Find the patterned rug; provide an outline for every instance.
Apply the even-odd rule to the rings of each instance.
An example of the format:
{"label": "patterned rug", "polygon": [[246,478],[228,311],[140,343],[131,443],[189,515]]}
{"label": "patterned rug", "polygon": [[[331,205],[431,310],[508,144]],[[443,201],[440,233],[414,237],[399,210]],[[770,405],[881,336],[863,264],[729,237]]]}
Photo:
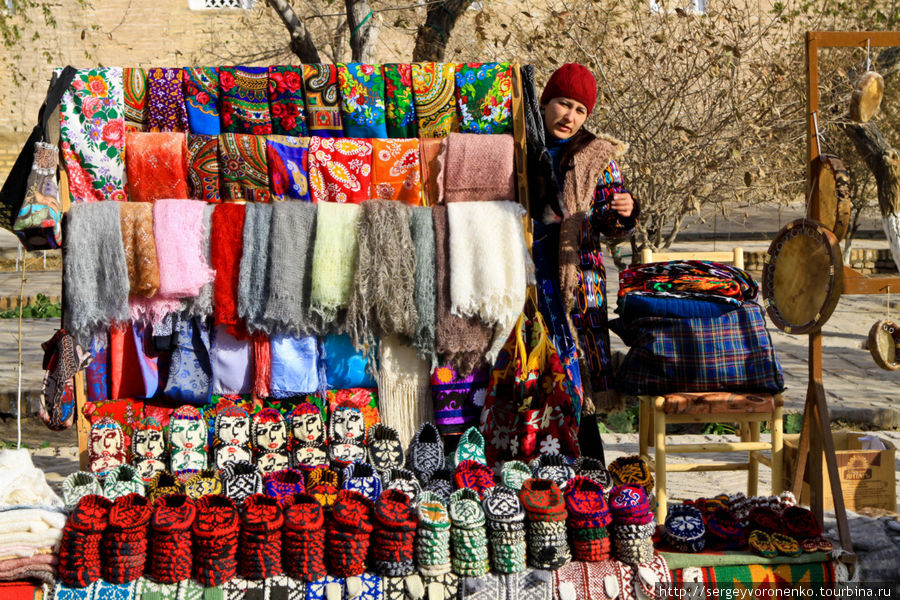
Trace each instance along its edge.
{"label": "patterned rug", "polygon": [[830,561],[813,563],[768,565],[757,564],[749,565],[731,565],[712,567],[690,567],[672,570],[673,582],[676,586],[688,590],[691,598],[710,597],[711,592],[709,588],[717,588],[721,590],[734,590],[735,597],[773,597],[799,589],[805,591],[804,598],[826,598],[830,596],[823,594],[823,589],[833,589],[835,585],[834,565]]}
{"label": "patterned rug", "polygon": [[693,567],[710,567],[759,564],[764,565],[793,564],[818,563],[828,561],[828,555],[822,552],[808,553],[793,558],[781,555],[770,558],[760,556],[752,552],[742,551],[705,551],[697,553],[667,552],[663,551],[658,553],[664,556],[671,570]]}

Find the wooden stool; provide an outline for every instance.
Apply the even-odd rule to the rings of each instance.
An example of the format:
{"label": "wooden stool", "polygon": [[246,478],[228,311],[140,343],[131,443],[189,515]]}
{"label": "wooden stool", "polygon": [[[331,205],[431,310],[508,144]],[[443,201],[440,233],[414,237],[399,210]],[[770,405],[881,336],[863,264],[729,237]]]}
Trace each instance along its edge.
{"label": "wooden stool", "polygon": [[[658,524],[664,524],[667,512],[666,472],[723,471],[748,471],[747,496],[757,495],[759,462],[772,469],[772,494],[777,495],[782,492],[783,400],[781,394],[740,394],[725,392],[679,393],[637,396],[640,403],[639,422],[639,453],[651,466],[655,473]],[[733,422],[740,425],[740,442],[703,443],[699,444],[666,444],[666,423],[709,423]],[[748,452],[748,462],[666,464],[666,453],[741,452]],[[771,430],[771,442],[760,442],[760,424],[763,420],[769,422]],[[648,448],[655,444],[655,457],[651,459]],[[768,458],[760,453],[768,449],[772,455]]]}

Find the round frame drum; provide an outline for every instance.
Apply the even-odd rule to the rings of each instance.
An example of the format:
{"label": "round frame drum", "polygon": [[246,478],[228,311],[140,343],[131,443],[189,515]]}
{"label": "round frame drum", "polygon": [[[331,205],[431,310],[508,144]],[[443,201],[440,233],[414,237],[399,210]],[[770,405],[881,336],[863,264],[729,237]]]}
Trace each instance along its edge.
{"label": "round frame drum", "polygon": [[827,155],[821,155],[814,161],[812,169],[812,180],[813,190],[807,216],[812,217],[811,208],[815,202],[820,206],[819,221],[834,234],[838,241],[842,240],[849,229],[851,220],[851,204],[850,181],[849,173],[844,164],[837,156]]}
{"label": "round frame drum", "polygon": [[888,318],[875,322],[870,330],[868,336],[868,348],[875,362],[880,368],[891,371],[900,370],[900,325]]}

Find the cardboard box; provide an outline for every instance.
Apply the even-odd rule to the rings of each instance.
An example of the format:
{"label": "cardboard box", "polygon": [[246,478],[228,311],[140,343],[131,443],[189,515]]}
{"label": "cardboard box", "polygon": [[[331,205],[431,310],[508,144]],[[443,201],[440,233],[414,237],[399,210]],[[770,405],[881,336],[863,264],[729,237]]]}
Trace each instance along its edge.
{"label": "cardboard box", "polygon": [[[880,438],[887,450],[862,450],[859,439],[868,434],[847,432],[833,432],[839,477],[846,509],[854,511],[866,507],[880,508],[894,512],[898,509],[895,487],[895,448],[889,440]],[[800,435],[784,435],[784,489],[791,489],[795,472],[799,440]],[[833,510],[833,498],[825,461],[823,456],[821,477],[823,482],[823,505],[825,510]],[[801,504],[809,505],[810,493],[808,482],[812,476],[807,468],[800,501]]]}

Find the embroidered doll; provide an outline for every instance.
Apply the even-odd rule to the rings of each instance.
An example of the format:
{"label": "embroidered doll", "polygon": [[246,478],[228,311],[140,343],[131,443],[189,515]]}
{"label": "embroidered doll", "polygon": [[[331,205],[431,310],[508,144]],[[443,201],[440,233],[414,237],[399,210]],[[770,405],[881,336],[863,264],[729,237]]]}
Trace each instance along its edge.
{"label": "embroidered doll", "polygon": [[333,409],[329,419],[329,438],[328,453],[331,460],[340,463],[345,466],[353,461],[366,461],[365,435],[366,431],[364,415],[359,407],[349,404],[339,404]]}
{"label": "embroidered doll", "polygon": [[279,411],[273,408],[264,408],[252,417],[251,439],[257,466],[263,474],[273,472],[291,466],[287,448],[288,438],[287,423]]}
{"label": "embroidered doll", "polygon": [[131,450],[132,456],[132,462],[139,476],[145,483],[151,481],[156,473],[165,469],[166,451],[165,437],[163,427],[155,417],[147,417],[133,426]]}
{"label": "embroidered doll", "polygon": [[250,426],[251,420],[249,414],[243,409],[237,406],[232,405],[225,407],[216,414],[214,425],[214,464],[219,469],[223,469],[224,465],[230,462],[241,460],[251,461],[250,446]]}
{"label": "embroidered doll", "polygon": [[170,469],[175,475],[180,475],[187,471],[198,471],[207,468],[207,426],[198,409],[190,405],[183,405],[174,411],[170,419],[169,428],[170,460]]}
{"label": "embroidered doll", "polygon": [[328,461],[325,443],[325,429],[320,410],[314,405],[306,401],[297,405],[288,416],[291,429],[291,435],[290,446],[293,465],[303,469],[310,469],[320,465],[327,465]]}
{"label": "embroidered doll", "polygon": [[97,477],[103,478],[113,469],[126,462],[126,451],[124,434],[119,424],[109,417],[103,417],[92,425],[89,437],[89,447],[90,469]]}

